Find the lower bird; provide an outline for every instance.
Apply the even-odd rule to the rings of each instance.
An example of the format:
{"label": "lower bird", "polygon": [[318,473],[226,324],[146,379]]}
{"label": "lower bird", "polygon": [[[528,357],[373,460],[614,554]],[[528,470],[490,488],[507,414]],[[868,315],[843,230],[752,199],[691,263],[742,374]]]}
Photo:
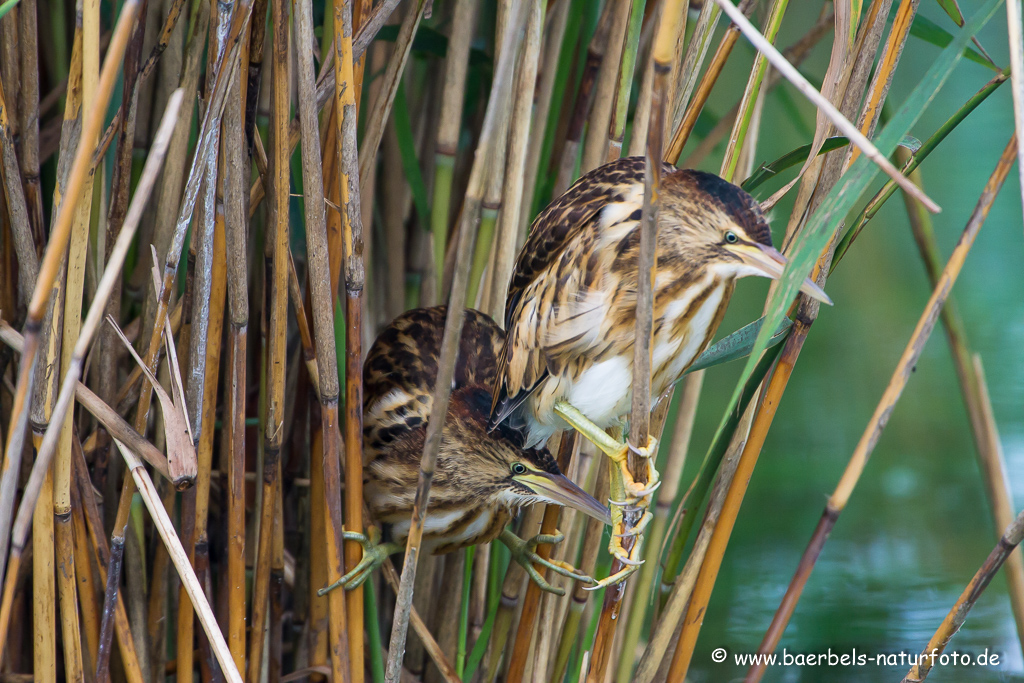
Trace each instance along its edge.
{"label": "lower bird", "polygon": [[[646,448],[633,449],[647,461],[646,483],[636,482],[626,466],[627,446],[601,431],[621,422],[631,407],[638,257],[644,189],[645,158],[631,156],[606,164],[585,175],[537,216],[517,260],[508,288],[505,321],[507,337],[500,354],[489,425],[497,429],[510,422],[526,432],[526,445],[538,444],[569,424],[606,452],[616,464],[611,482],[614,497],[618,488],[619,503],[647,507],[658,480],[652,461],[657,442],[652,438]],[[787,261],[772,244],[770,228],[756,201],[740,188],[712,174],[663,165],[656,228],[657,237],[652,342],[651,397],[656,400],[678,380],[709,343],[722,320],[737,279],[751,275],[779,279]],[[627,535],[619,506],[613,505],[612,552],[628,567],[604,581],[603,586],[620,581],[639,565],[640,542],[627,552],[621,539],[643,528],[649,515]],[[830,303],[824,292],[809,279],[799,289],[813,298]]]}
{"label": "lower bird", "polygon": [[[565,563],[542,559],[535,551],[536,544],[560,542],[561,535],[538,535],[527,542],[506,528],[521,507],[536,503],[563,504],[610,524],[609,510],[562,474],[547,448],[524,448],[521,434],[508,427],[488,432],[487,423],[498,354],[505,334],[486,314],[467,309],[431,492],[421,546],[425,552],[441,554],[497,539],[509,546],[513,557],[542,589],[560,594],[564,591],[549,584],[534,567],[534,563],[565,576],[590,583],[594,580]],[[347,574],[323,592],[341,584],[350,589],[362,584],[388,555],[405,550],[427,426],[430,416],[447,307],[410,310],[391,323],[375,341],[364,363],[364,498],[372,520],[385,527],[391,538],[382,543],[380,532],[373,526],[367,536],[347,531],[345,537],[363,544],[364,558]]]}

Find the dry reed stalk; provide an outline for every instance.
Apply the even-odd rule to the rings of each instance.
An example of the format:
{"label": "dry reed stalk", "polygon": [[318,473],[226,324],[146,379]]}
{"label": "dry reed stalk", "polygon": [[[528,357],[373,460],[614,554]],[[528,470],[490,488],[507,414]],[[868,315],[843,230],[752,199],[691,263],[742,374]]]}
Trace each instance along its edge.
{"label": "dry reed stalk", "polygon": [[[681,122],[675,129],[665,153],[665,158],[671,161],[678,160],[698,118],[731,53],[741,33],[735,24],[730,24],[722,38],[714,56],[702,78],[693,99],[689,101]],[[753,8],[753,0],[742,0],[736,8],[746,16]],[[768,40],[773,40],[775,36],[768,36]]]}
{"label": "dry reed stalk", "polygon": [[[541,594],[540,587],[531,580],[527,585],[515,639],[509,661],[509,666],[505,679],[509,683],[520,683],[523,679],[530,656],[530,648],[535,629],[534,624],[538,611]],[[570,430],[562,432],[557,455],[557,463],[561,471],[567,472],[579,447],[578,433]],[[539,533],[551,535],[558,533],[558,524],[562,506],[554,505],[546,505]],[[546,560],[551,557],[552,546],[548,544],[539,544],[536,549],[537,555]]]}
{"label": "dry reed stalk", "polygon": [[1013,104],[1015,129],[1018,141],[1018,164],[1021,184],[1022,202],[1024,202],[1024,31],[1021,26],[1024,19],[1021,0],[1006,0],[1009,51],[1010,55],[1012,96]]}
{"label": "dry reed stalk", "polygon": [[280,460],[283,441],[285,404],[285,374],[287,359],[286,336],[288,308],[288,286],[289,236],[288,209],[290,192],[288,133],[290,91],[288,65],[288,5],[286,0],[271,0],[271,95],[270,154],[268,171],[269,191],[266,249],[269,274],[265,284],[268,313],[266,359],[266,412],[263,437],[263,471],[253,585],[248,677],[249,683],[259,683],[263,675],[264,649],[267,640],[275,509],[280,478]]}
{"label": "dry reed stalk", "polygon": [[[644,198],[640,232],[633,366],[633,384],[629,439],[632,446],[642,448],[647,446],[651,427],[650,416],[651,398],[650,394],[653,312],[653,290],[656,261],[656,226],[665,123],[667,82],[672,66],[672,60],[682,23],[681,17],[686,10],[681,0],[666,1],[659,21],[654,44],[654,80],[646,150]],[[588,683],[601,683],[607,675],[616,627],[624,593],[624,586],[622,582],[606,589],[587,679]],[[622,509],[625,534],[635,529],[647,511],[641,505],[625,505]],[[647,470],[641,459],[631,452],[626,462],[631,475],[638,484],[647,483]],[[620,480],[612,478],[611,499],[619,501],[627,499]],[[635,544],[643,543],[642,532],[634,538],[623,538],[623,547],[629,552]],[[616,558],[609,572],[614,575],[626,566]]]}
{"label": "dry reed stalk", "polygon": [[[520,224],[517,230],[519,235],[525,235],[532,219],[532,211],[544,139],[543,131],[550,114],[557,72],[565,37],[572,0],[562,0],[552,5],[547,29],[544,33],[543,54],[540,62],[542,66],[539,77],[534,116],[539,125],[538,134],[531,136],[527,156],[523,186],[522,204],[527,211],[521,211]],[[575,50],[575,44],[563,46],[568,50]]]}
{"label": "dry reed stalk", "polygon": [[[774,650],[797,603],[824,543],[849,499],[880,436],[882,431],[903,391],[938,318],[940,312],[978,232],[1014,161],[1016,142],[1013,136],[988,181],[962,235],[942,272],[888,385],[837,486],[830,498],[779,607],[762,641],[759,652],[770,652]],[[747,680],[753,682],[759,681],[765,670],[755,664],[748,673]]]}
{"label": "dry reed stalk", "polygon": [[[363,231],[361,210],[362,182],[365,178],[357,142],[357,113],[354,68],[352,10],[351,0],[334,0],[334,92],[336,160],[335,170],[342,217],[342,257],[345,287],[345,352],[344,477],[345,485],[344,518],[348,530],[361,533],[363,529],[362,468],[362,383],[363,293],[365,278],[363,259]],[[347,659],[352,683],[362,683],[364,667],[363,591],[361,587],[333,598],[331,603],[332,633],[342,625],[337,620],[342,613],[336,603],[343,596],[348,645]],[[374,114],[384,118],[378,122],[372,116],[368,121],[384,125],[405,60],[411,47],[412,36],[422,14],[422,1],[419,7],[411,7],[403,26],[408,32],[389,63],[390,93],[382,90],[374,104]],[[357,541],[344,542],[344,569],[351,570],[361,560],[362,550]],[[327,463],[337,457],[340,466],[340,453],[333,431],[324,431],[324,458]],[[336,541],[340,540],[341,529],[336,515],[332,514],[328,522],[328,532]],[[332,649],[332,665],[337,673],[343,663],[342,656]],[[339,577],[337,563],[331,558],[329,569],[330,578]],[[333,477],[327,477],[327,496],[335,494]],[[370,148],[374,158],[380,141],[381,128]],[[327,306],[321,313],[326,324],[328,312],[333,316],[333,307]],[[399,60],[399,50],[405,55]],[[403,39],[400,30],[399,45]]]}
{"label": "dry reed stalk", "polygon": [[[631,655],[640,642],[643,623],[651,597],[651,590],[659,568],[659,561],[670,520],[672,507],[677,494],[688,451],[704,376],[703,370],[688,375],[683,381],[680,401],[669,451],[663,469],[662,482],[654,508],[654,518],[648,535],[649,539],[644,565],[640,569],[636,584],[637,599],[633,602],[627,622],[629,629],[622,649],[625,654],[619,661],[615,680],[619,683],[630,683],[634,662]],[[672,584],[661,583],[661,591],[666,592],[672,589]]]}
{"label": "dry reed stalk", "polygon": [[[1014,518],[1012,500],[1008,492],[1009,483],[998,428],[994,419],[980,357],[969,349],[966,332],[952,292],[941,310],[941,318],[967,412],[989,503],[996,529],[1006,529]],[[934,289],[941,274],[941,259],[930,217],[916,201],[904,195],[905,202],[912,231],[924,264],[930,285]],[[1020,551],[1015,550],[1006,560],[1006,576],[1011,605],[1019,636],[1024,638],[1024,560]],[[904,148],[898,148],[896,158],[905,163],[911,161],[911,155]],[[917,184],[921,184],[919,169],[915,168],[910,174]]]}
{"label": "dry reed stalk", "polygon": [[606,41],[606,48],[602,58],[594,92],[593,106],[590,113],[580,168],[581,175],[599,166],[606,157],[609,130],[615,98],[615,89],[618,82],[622,52],[631,8],[633,0],[627,2],[609,3],[608,7],[611,14]]}
{"label": "dry reed stalk", "polygon": [[[320,396],[319,373],[315,348],[307,317],[303,298],[295,267],[293,256],[289,250],[288,280],[289,295],[292,301],[294,311],[302,349],[303,358],[311,385],[315,395]],[[323,201],[322,193],[319,198]]]}
{"label": "dry reed stalk", "polygon": [[[545,3],[541,0],[534,0],[531,7],[521,51],[509,128],[508,151],[503,177],[504,183],[499,180],[500,194],[500,208],[497,217],[493,264],[491,271],[490,298],[486,310],[496,321],[503,318],[507,285],[511,274],[516,254],[524,203],[524,179],[527,154],[532,132],[534,138],[543,138],[539,131],[531,131],[533,108],[545,15]],[[475,255],[487,257],[491,251],[491,241],[480,234]],[[492,181],[502,175],[495,169],[492,173]],[[473,274],[481,273],[483,269],[474,264]],[[471,292],[477,286],[477,279],[470,282]],[[472,306],[474,297],[471,295],[467,304]],[[553,65],[547,65],[550,71]]]}
{"label": "dry reed stalk", "polygon": [[[883,51],[861,113],[860,130],[866,136],[872,136],[881,112],[881,107],[887,95],[898,62],[905,46],[920,0],[902,0],[895,16]],[[848,169],[860,154],[860,148],[851,146],[844,169]]]}
{"label": "dry reed stalk", "polygon": [[[681,64],[676,60],[672,63],[680,66],[673,68],[669,84],[668,104],[671,108],[671,118],[666,121],[666,134],[679,128],[686,108],[703,65],[720,17],[720,9],[712,2],[703,2]],[[678,58],[678,49],[683,41],[680,39],[675,56]],[[685,32],[686,17],[680,32]]]}
{"label": "dry reed stalk", "polygon": [[616,85],[614,106],[610,119],[607,146],[604,160],[605,164],[621,157],[632,85],[638,54],[641,29],[646,2],[635,2],[631,8],[621,54],[618,78]]}
{"label": "dry reed stalk", "polygon": [[21,73],[18,131],[21,138],[20,173],[23,185],[29,224],[34,242],[39,248],[44,242],[42,192],[40,178],[39,143],[39,80],[37,16],[37,0],[20,0],[18,15],[18,33],[20,49],[20,69]]}
{"label": "dry reed stalk", "polygon": [[441,110],[435,146],[435,171],[431,221],[435,262],[435,291],[440,292],[447,238],[453,178],[465,95],[469,50],[476,18],[477,0],[457,0],[453,10],[453,20],[445,64],[444,86],[441,97]]}
{"label": "dry reed stalk", "polygon": [[[331,272],[322,169],[322,156],[318,131],[313,62],[309,53],[300,48],[296,50],[298,66],[299,117],[302,133],[302,167],[305,202],[307,251],[309,262],[308,282],[313,315],[317,368],[323,371],[317,387],[321,419],[321,457],[335,463],[340,463],[339,401],[340,393],[334,330],[334,314],[331,291]],[[331,612],[336,612],[334,639],[336,643],[332,648],[332,672],[335,677],[353,676],[350,680],[362,679],[354,673],[357,666],[361,675],[363,663],[362,656],[353,659],[348,628],[340,628],[346,619],[345,597],[342,593],[328,598],[334,602]],[[344,84],[352,82],[351,39],[352,35],[351,6],[341,7],[334,5],[335,39],[343,54],[336,55],[336,62],[344,73],[338,82]],[[312,6],[308,0],[299,0],[295,5],[296,45],[313,40]],[[337,553],[323,568],[324,580],[332,582],[341,576],[342,564]],[[352,125],[355,114],[353,102],[342,102],[343,125]],[[326,517],[322,512],[317,518],[315,529],[327,534]],[[322,466],[316,480],[323,487]],[[329,501],[337,511],[340,500]]]}
{"label": "dry reed stalk", "polygon": [[563,105],[568,116],[564,140],[560,140],[557,135],[552,151],[551,159],[557,161],[555,182],[552,189],[552,196],[560,196],[575,179],[576,164],[579,158],[579,149],[584,129],[593,99],[593,90],[604,56],[614,7],[614,3],[605,3],[593,36],[588,44],[585,62],[583,66],[578,90],[574,101],[570,100]]}
{"label": "dry reed stalk", "polygon": [[433,392],[433,413],[428,423],[401,581],[399,588],[390,643],[386,679],[391,683],[398,681],[405,645],[418,557],[434,468],[441,438],[441,426],[447,410],[458,344],[464,319],[464,309],[460,302],[465,301],[470,260],[492,152],[501,141],[496,139],[496,125],[501,115],[510,105],[515,47],[523,33],[529,8],[529,3],[522,3],[513,13],[504,32],[502,46],[477,150],[468,186],[460,224],[451,299],[456,304],[449,306],[441,348],[438,375]]}
{"label": "dry reed stalk", "polygon": [[[19,368],[17,388],[9,422],[5,462],[11,460],[14,452],[22,447],[26,422],[25,402],[29,393],[31,373],[39,343],[40,330],[52,287],[60,272],[78,202],[81,198],[90,164],[91,152],[101,126],[103,112],[110,97],[118,69],[138,8],[138,0],[128,0],[124,5],[114,32],[97,88],[95,106],[85,109],[80,141],[68,179],[65,194],[70,200],[61,203],[59,212],[51,229],[51,237],[46,249],[29,306],[25,329],[25,344]],[[0,648],[6,639],[8,612],[5,616],[0,606]],[[83,60],[88,60],[87,44],[83,49]]]}
{"label": "dry reed stalk", "polygon": [[[73,485],[71,489],[74,554],[78,557],[75,566],[80,598],[82,633],[86,646],[82,654],[84,672],[94,672],[97,659],[101,624],[100,617],[101,605],[98,598],[99,590],[93,572],[85,520],[78,485]],[[80,451],[81,447],[76,435],[74,446],[75,450]],[[87,680],[92,680],[90,675]]]}
{"label": "dry reed stalk", "polygon": [[[236,667],[241,671],[245,664],[245,621],[246,611],[245,588],[245,425],[247,390],[247,339],[249,315],[247,252],[248,214],[246,210],[248,173],[250,166],[245,152],[244,123],[245,79],[239,68],[234,77],[234,84],[228,96],[223,118],[222,153],[225,207],[225,229],[229,327],[224,430],[223,469],[226,473],[227,503],[226,516],[227,538],[226,567],[228,602],[226,626],[227,641]],[[238,58],[242,64],[248,61],[246,44]]]}
{"label": "dry reed stalk", "polygon": [[920,201],[933,213],[940,211],[940,207],[897,170],[892,164],[835,106],[807,81],[749,21],[727,0],[714,0],[739,28],[747,38],[774,66],[788,80],[827,117],[832,124],[904,190]]}
{"label": "dry reed stalk", "polygon": [[[0,81],[0,168],[13,238],[18,267],[18,281],[19,303],[23,306],[28,305],[38,273],[39,264],[29,216],[29,209],[21,180],[21,169],[16,155],[13,128],[15,122],[10,119],[10,108],[6,101],[2,83]],[[6,23],[13,23],[13,18]]]}
{"label": "dry reed stalk", "polygon": [[996,545],[968,584],[938,628],[923,651],[918,657],[918,661],[903,679],[901,683],[919,683],[925,679],[935,664],[935,659],[940,656],[955,633],[961,628],[974,604],[1003,564],[1024,538],[1024,511],[1022,511],[1006,529]]}

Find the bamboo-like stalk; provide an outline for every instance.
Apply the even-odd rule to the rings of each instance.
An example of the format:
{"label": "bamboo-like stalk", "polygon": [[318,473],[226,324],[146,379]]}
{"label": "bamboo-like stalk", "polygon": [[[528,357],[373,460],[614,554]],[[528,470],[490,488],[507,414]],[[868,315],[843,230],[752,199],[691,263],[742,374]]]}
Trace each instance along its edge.
{"label": "bamboo-like stalk", "polygon": [[[530,142],[532,113],[545,16],[545,2],[536,0],[531,3],[531,11],[525,28],[526,34],[523,42],[517,76],[517,87],[512,106],[507,156],[501,195],[501,206],[497,218],[493,265],[491,274],[490,299],[486,311],[497,320],[503,318],[508,281],[511,275],[519,239],[520,218],[524,204],[524,178],[528,147]],[[491,253],[491,243],[481,235],[476,250],[477,255]],[[470,279],[471,292],[476,285],[477,279]],[[467,304],[472,305],[472,296]]]}
{"label": "bamboo-like stalk", "polygon": [[453,12],[453,20],[445,64],[444,87],[441,98],[441,111],[435,147],[435,170],[431,222],[435,260],[435,291],[440,293],[448,229],[453,177],[464,101],[469,52],[476,16],[477,0],[457,0]]}
{"label": "bamboo-like stalk", "polygon": [[619,78],[622,49],[626,35],[632,1],[609,4],[611,16],[607,37],[607,48],[603,55],[595,87],[593,107],[590,114],[586,136],[583,147],[580,174],[584,174],[600,165],[606,157],[606,149],[608,141],[608,132],[615,102],[615,89]]}
{"label": "bamboo-like stalk", "polygon": [[[537,615],[541,594],[540,587],[531,580],[527,585],[526,592],[522,602],[522,609],[505,680],[509,683],[520,683],[526,671],[530,648],[535,629],[534,622]],[[578,451],[579,441],[577,433],[571,430],[563,432],[559,444],[557,463],[561,471],[567,472],[573,459],[574,452]],[[540,531],[541,534],[556,534],[562,506],[546,505]],[[552,546],[548,544],[537,545],[536,553],[545,560],[551,557]]]}
{"label": "bamboo-like stalk", "polygon": [[441,427],[450,395],[455,359],[465,313],[461,303],[465,300],[470,260],[489,161],[494,144],[495,125],[501,111],[509,106],[511,82],[516,45],[522,34],[529,8],[528,2],[515,9],[503,36],[503,43],[483,126],[460,223],[455,272],[453,277],[451,301],[456,304],[449,306],[441,349],[438,374],[433,395],[433,413],[428,424],[398,597],[389,648],[386,679],[390,683],[398,682],[404,651],[412,600],[412,592],[433,472],[441,437]]}
{"label": "bamboo-like stalk", "polygon": [[43,212],[39,154],[39,80],[37,14],[37,0],[21,0],[18,15],[18,33],[20,49],[20,94],[18,130],[21,140],[19,162],[29,224],[34,243],[38,246],[43,244]]}
{"label": "bamboo-like stalk", "polygon": [[604,160],[605,164],[621,157],[634,72],[637,61],[641,28],[646,2],[634,2],[630,12],[627,28],[622,48],[614,106],[610,120],[607,146]]}
{"label": "bamboo-like stalk", "polygon": [[[966,257],[1014,161],[1016,142],[1015,136],[1006,147],[941,275],[904,351],[882,398],[875,410],[836,488],[831,496],[780,605],[759,648],[759,652],[770,652],[774,650],[796,605],[828,535],[849,499],[890,415],[900,397],[938,319],[939,313],[958,275]],[[747,680],[753,683],[761,679],[764,671],[763,666],[754,665],[748,673]]]}
{"label": "bamboo-like stalk", "polygon": [[288,132],[290,88],[288,66],[288,3],[284,0],[271,0],[271,133],[268,175],[269,183],[268,225],[266,251],[269,273],[265,284],[267,308],[266,387],[266,413],[263,437],[263,472],[252,596],[252,611],[247,682],[259,683],[263,674],[265,640],[267,640],[274,525],[274,513],[280,482],[280,459],[283,440],[285,404],[286,335],[288,304],[289,225],[288,220],[289,191]]}
{"label": "bamboo-like stalk", "polygon": [[[654,294],[653,289],[656,270],[657,218],[666,109],[666,90],[676,43],[686,8],[681,0],[666,1],[659,23],[654,44],[654,77],[646,153],[644,199],[640,230],[633,365],[632,399],[629,440],[634,447],[643,448],[649,444],[651,399],[650,390]],[[605,681],[625,585],[621,582],[606,589],[587,679],[588,683],[599,683]],[[637,504],[622,507],[625,534],[637,527],[647,510]],[[631,475],[639,484],[647,483],[647,471],[639,457],[631,453],[626,462]],[[620,479],[612,478],[611,494],[612,500],[625,500]],[[634,538],[623,538],[623,546],[627,551],[643,541],[642,533]],[[625,565],[615,558],[610,569],[611,574],[621,571]]]}
{"label": "bamboo-like stalk", "polygon": [[[101,623],[100,618],[101,606],[98,599],[98,585],[92,568],[85,519],[85,515],[78,486],[74,483],[71,488],[72,514],[74,553],[77,559],[75,565],[81,613],[82,634],[86,645],[82,658],[84,671],[94,672],[97,658]],[[75,460],[85,457],[81,454],[81,445],[76,436],[73,447],[76,452]]]}
{"label": "bamboo-like stalk", "polygon": [[[721,14],[719,8],[712,2],[705,2],[702,6],[687,47],[682,63],[673,69],[670,80],[667,106],[671,107],[671,118],[666,117],[668,130],[674,131],[680,127],[682,119],[708,51]],[[685,32],[685,17],[680,33]]]}
{"label": "bamboo-like stalk", "polygon": [[[677,162],[699,116],[731,53],[741,33],[735,24],[731,24],[723,36],[708,68],[705,72],[695,93],[687,106],[682,120],[676,128],[665,152],[665,159]],[[753,8],[753,0],[742,0],[736,8],[745,15]],[[770,40],[774,40],[774,34],[765,36]]]}
{"label": "bamboo-like stalk", "polygon": [[[320,396],[319,377],[319,372],[315,349],[309,325],[293,258],[289,250],[288,278],[289,295],[292,301],[301,342],[303,358],[312,388],[315,395]],[[322,193],[319,200],[323,201]]]}
{"label": "bamboo-like stalk", "polygon": [[1024,538],[1024,511],[1022,511],[1005,530],[998,543],[972,578],[920,655],[917,662],[903,679],[901,683],[919,683],[925,679],[935,664],[935,660],[940,656],[955,633],[961,628],[974,604],[1003,564]]}

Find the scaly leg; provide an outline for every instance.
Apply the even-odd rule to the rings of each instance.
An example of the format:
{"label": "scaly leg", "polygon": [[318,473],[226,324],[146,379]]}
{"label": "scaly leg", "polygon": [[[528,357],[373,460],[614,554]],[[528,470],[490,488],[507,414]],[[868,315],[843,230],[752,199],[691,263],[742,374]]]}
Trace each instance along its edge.
{"label": "scaly leg", "polygon": [[565,594],[563,589],[550,585],[534,567],[534,563],[539,564],[563,576],[593,584],[595,580],[567,563],[561,561],[544,559],[536,553],[536,546],[540,544],[555,544],[561,542],[565,536],[559,532],[553,535],[539,534],[528,540],[523,540],[505,527],[498,538],[509,548],[513,559],[525,569],[530,577],[542,590],[561,596]]}
{"label": "scaly leg", "polygon": [[[588,589],[596,589],[622,581],[636,570],[642,563],[642,532],[652,517],[647,510],[651,502],[650,495],[660,486],[660,476],[654,466],[654,457],[657,451],[658,440],[649,435],[647,445],[639,449],[611,437],[568,402],[557,401],[554,410],[570,425],[604,452],[616,464],[610,471],[611,512],[613,531],[608,551],[626,566],[622,571],[600,581]],[[646,465],[647,483],[638,483],[628,468],[628,455],[630,451],[643,459]],[[636,506],[644,511],[637,525],[627,530],[622,509],[627,506]],[[623,544],[623,538],[637,537],[632,549],[627,553]]]}
{"label": "scaly leg", "polygon": [[358,564],[352,570],[330,585],[318,590],[318,595],[323,596],[328,592],[342,585],[347,590],[353,589],[363,584],[369,577],[390,555],[403,550],[404,547],[392,542],[381,543],[380,533],[377,528],[371,526],[366,535],[355,532],[343,531],[344,540],[354,540],[360,543],[363,549],[363,556]]}

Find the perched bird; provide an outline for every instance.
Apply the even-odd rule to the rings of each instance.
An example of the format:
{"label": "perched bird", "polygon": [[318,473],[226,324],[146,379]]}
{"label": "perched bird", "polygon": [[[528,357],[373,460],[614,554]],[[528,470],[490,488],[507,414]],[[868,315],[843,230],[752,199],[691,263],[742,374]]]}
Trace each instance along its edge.
{"label": "perched bird", "polygon": [[[609,510],[563,475],[547,449],[523,448],[522,435],[507,426],[488,432],[487,423],[498,354],[505,334],[486,314],[467,309],[431,492],[421,548],[426,552],[441,554],[496,539],[503,541],[542,589],[556,592],[533,567],[534,562],[571,578],[593,581],[567,564],[541,559],[534,551],[536,544],[558,542],[561,536],[545,534],[525,542],[506,528],[520,507],[541,502],[569,506],[609,523]],[[338,582],[350,588],[360,585],[387,556],[405,549],[436,378],[447,307],[410,310],[397,318],[377,338],[364,362],[364,498],[372,519],[390,531],[390,539],[382,544],[375,529],[368,537],[348,532],[345,537],[360,541],[365,548],[362,562]]]}
{"label": "perched bird", "polygon": [[[597,444],[618,463],[627,494],[638,500],[648,496],[658,477],[651,465],[648,485],[637,484],[626,469],[626,445],[611,445],[602,430],[619,423],[631,408],[638,255],[644,188],[644,157],[628,157],[606,164],[586,174],[538,215],[517,261],[508,288],[505,316],[506,341],[500,353],[489,424],[494,430],[510,423],[526,432],[526,446],[539,445],[568,422]],[[712,174],[663,165],[659,197],[653,319],[651,396],[655,400],[677,381],[709,343],[723,317],[737,278],[754,275],[778,279],[787,261],[773,246],[769,226],[756,200],[736,186]],[[800,286],[803,293],[830,304],[827,295],[809,279]],[[624,561],[636,563],[613,539],[613,551]],[[653,456],[654,439],[637,454]]]}

